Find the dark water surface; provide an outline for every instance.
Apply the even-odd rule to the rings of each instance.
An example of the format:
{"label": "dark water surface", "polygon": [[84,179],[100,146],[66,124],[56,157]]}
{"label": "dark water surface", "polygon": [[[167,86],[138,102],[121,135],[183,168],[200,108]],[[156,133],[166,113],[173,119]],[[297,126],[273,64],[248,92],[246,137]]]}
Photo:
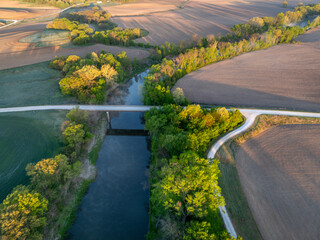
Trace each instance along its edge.
{"label": "dark water surface", "polygon": [[[97,163],[98,174],[96,179],[90,186],[87,194],[83,199],[82,203],[76,217],[74,224],[69,232],[68,239],[85,240],[125,240],[123,239],[138,240],[144,239],[147,233],[149,220],[148,213],[149,192],[148,185],[148,170],[147,168],[150,157],[150,152],[148,149],[148,138],[145,136],[127,136],[107,135],[100,151]],[[144,73],[135,78],[126,86],[115,93],[113,97],[109,99],[109,104],[141,105],[140,98],[138,91],[143,81]],[[111,125],[112,129],[144,129],[144,125],[142,121],[143,114],[139,113],[115,113],[111,115]]]}

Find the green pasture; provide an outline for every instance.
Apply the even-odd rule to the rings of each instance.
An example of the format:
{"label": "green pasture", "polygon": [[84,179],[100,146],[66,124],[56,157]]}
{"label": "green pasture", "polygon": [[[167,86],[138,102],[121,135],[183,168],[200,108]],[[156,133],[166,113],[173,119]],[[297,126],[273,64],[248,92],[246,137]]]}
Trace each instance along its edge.
{"label": "green pasture", "polygon": [[47,61],[43,63],[40,63],[21,67],[3,70],[0,71],[0,108],[19,106],[42,105],[62,104],[77,103],[77,101],[70,97],[63,96],[59,88],[59,82],[62,77],[61,73],[59,71],[49,68]]}
{"label": "green pasture", "polygon": [[60,152],[62,145],[60,139],[60,127],[62,122],[65,121],[65,111],[40,111],[36,112],[29,112],[0,114],[0,187],[0,202],[4,199],[7,194],[16,186],[20,184],[24,184],[28,182],[25,170],[26,165],[31,162],[36,162],[44,158],[52,157]]}

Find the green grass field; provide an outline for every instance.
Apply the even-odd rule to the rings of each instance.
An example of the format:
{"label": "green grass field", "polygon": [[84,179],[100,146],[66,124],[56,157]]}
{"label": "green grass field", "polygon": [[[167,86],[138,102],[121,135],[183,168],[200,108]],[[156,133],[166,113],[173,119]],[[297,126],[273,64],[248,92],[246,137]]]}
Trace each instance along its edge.
{"label": "green grass field", "polygon": [[0,71],[0,107],[28,106],[31,105],[62,104],[77,103],[76,99],[69,97],[63,96],[59,88],[59,82],[62,76],[59,71],[49,68],[48,62],[35,64],[21,67],[3,70]]}
{"label": "green grass field", "polygon": [[37,112],[32,112],[0,114],[0,181],[0,203],[4,198],[16,185],[27,183],[28,181],[25,170],[26,165],[31,162],[36,162],[44,158],[52,157],[60,152],[61,148],[60,135],[60,127],[62,122],[65,121],[65,111],[41,111]]}

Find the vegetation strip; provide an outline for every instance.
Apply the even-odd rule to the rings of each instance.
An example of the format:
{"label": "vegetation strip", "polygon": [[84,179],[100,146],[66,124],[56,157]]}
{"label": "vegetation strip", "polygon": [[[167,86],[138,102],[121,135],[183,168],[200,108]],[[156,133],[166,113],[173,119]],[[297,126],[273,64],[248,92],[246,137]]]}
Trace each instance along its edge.
{"label": "vegetation strip", "polygon": [[181,104],[178,100],[183,98],[183,90],[177,88],[173,93],[171,90],[177,81],[187,74],[210,64],[237,56],[243,53],[267,48],[282,43],[289,43],[297,36],[305,32],[307,29],[316,27],[320,25],[320,16],[316,17],[311,23],[309,21],[306,27],[292,26],[289,25],[296,25],[303,20],[307,21],[307,17],[318,15],[320,14],[320,4],[309,5],[297,7],[294,12],[279,13],[276,17],[256,17],[244,24],[238,24],[231,28],[232,34],[216,38],[213,36],[199,39],[194,39],[191,45],[195,48],[189,49],[185,42],[181,42],[177,47],[173,44],[168,43],[156,48],[156,55],[153,57],[159,60],[165,57],[180,54],[176,57],[164,58],[160,64],[153,65],[150,69],[148,77],[145,78],[145,82],[143,90],[144,102],[147,105]]}

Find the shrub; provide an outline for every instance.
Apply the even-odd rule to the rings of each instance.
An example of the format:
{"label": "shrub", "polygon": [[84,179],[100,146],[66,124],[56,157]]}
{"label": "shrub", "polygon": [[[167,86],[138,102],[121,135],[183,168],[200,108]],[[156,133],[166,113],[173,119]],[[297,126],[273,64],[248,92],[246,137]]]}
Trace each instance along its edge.
{"label": "shrub", "polygon": [[287,1],[283,1],[282,5],[285,9],[288,5],[288,2]]}

